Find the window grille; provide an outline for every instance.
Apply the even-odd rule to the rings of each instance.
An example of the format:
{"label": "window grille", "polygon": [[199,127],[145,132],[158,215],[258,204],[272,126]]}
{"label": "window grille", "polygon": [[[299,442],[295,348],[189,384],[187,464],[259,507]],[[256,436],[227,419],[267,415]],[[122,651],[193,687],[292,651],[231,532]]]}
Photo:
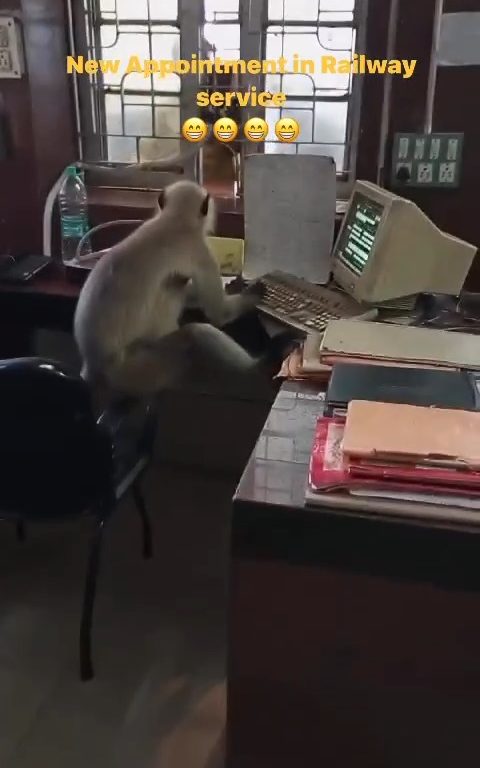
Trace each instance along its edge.
{"label": "window grille", "polygon": [[[364,51],[367,0],[202,0],[73,0],[75,54],[94,59],[127,59],[134,54],[143,59],[190,59],[193,53],[204,59],[214,54],[223,58],[293,58],[294,53],[317,62],[323,54],[351,60],[355,50]],[[163,78],[133,73],[120,72],[77,77],[80,112],[80,135],[84,159],[131,163],[171,156],[180,150],[180,129],[184,120],[198,113],[196,96],[201,87],[196,76],[169,75]],[[286,93],[287,101],[282,108],[264,109],[264,116],[272,127],[266,145],[251,145],[239,133],[245,151],[330,154],[335,158],[338,174],[354,173],[362,77],[317,73],[313,75],[294,74],[239,77],[241,89],[256,84],[258,89]],[[302,128],[298,143],[290,145],[277,142],[273,129],[276,120],[287,114],[297,119]],[[260,110],[241,113],[246,119]]]}

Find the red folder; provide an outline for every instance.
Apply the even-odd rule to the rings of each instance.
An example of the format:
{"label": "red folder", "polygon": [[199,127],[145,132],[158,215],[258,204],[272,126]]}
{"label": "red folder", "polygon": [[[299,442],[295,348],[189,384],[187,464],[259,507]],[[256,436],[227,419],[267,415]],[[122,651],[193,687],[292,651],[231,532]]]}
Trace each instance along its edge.
{"label": "red folder", "polygon": [[351,464],[343,452],[343,440],[345,428],[345,419],[338,417],[330,418],[321,416],[317,424],[309,471],[309,485],[312,492],[346,492],[364,489],[375,491],[393,491],[400,492],[407,491],[456,496],[475,497],[480,496],[480,473],[462,473],[475,477],[472,483],[466,481],[460,472],[402,465],[373,464],[366,462],[358,462]]}
{"label": "red folder", "polygon": [[309,476],[310,487],[314,490],[319,491],[345,489],[349,482],[349,473],[343,457],[342,444],[346,420],[338,417],[334,418],[322,417],[317,422],[314,443],[311,456]]}
{"label": "red folder", "polygon": [[457,492],[463,488],[480,493],[480,472],[466,469],[444,469],[436,467],[423,465],[411,465],[399,463],[387,463],[364,460],[351,460],[349,464],[349,470],[351,477],[360,480],[381,480],[389,482],[395,482],[399,481],[424,486],[426,482],[445,492],[449,486]]}

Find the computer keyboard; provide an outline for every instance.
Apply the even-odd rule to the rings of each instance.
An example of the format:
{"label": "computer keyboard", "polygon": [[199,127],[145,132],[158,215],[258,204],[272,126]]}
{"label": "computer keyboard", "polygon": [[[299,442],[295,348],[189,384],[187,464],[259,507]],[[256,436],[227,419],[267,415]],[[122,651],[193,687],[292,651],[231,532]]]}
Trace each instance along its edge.
{"label": "computer keyboard", "polygon": [[262,277],[261,281],[266,289],[266,295],[259,306],[259,310],[286,325],[300,330],[304,332],[323,331],[331,320],[343,318],[372,319],[375,313],[345,294],[321,286],[317,286],[288,274],[280,272],[272,272]]}

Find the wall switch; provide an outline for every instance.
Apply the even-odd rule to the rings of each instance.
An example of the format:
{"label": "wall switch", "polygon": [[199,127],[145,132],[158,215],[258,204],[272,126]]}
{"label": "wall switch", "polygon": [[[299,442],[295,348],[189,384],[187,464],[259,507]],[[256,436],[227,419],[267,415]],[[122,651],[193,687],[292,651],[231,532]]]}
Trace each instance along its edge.
{"label": "wall switch", "polygon": [[18,79],[22,77],[24,70],[24,64],[23,49],[20,25],[14,17],[2,15],[0,13],[0,78]]}
{"label": "wall switch", "polygon": [[4,49],[0,48],[0,72],[10,72],[12,69],[12,61],[9,49]]}
{"label": "wall switch", "polygon": [[454,188],[459,187],[460,183],[464,136],[460,133],[440,133],[424,134],[400,133],[395,135],[392,162],[392,185],[397,188],[405,187]]}

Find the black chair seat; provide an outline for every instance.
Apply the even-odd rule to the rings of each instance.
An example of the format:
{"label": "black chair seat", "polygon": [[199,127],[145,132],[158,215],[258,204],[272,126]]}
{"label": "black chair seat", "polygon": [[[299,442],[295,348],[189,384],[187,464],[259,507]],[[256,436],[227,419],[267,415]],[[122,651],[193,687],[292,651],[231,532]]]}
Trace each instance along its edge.
{"label": "black chair seat", "polygon": [[87,514],[95,521],[88,566],[80,634],[81,676],[84,680],[93,677],[91,654],[91,625],[104,526],[120,498],[131,488],[141,517],[143,532],[143,553],[146,558],[152,556],[152,532],[139,484],[142,475],[151,460],[156,424],[155,411],[151,403],[126,401],[106,411],[97,419],[94,413],[90,392],[85,382],[55,362],[31,358],[0,361],[0,419],[2,439],[0,443],[0,518],[16,522],[19,538],[24,538],[24,524]]}

